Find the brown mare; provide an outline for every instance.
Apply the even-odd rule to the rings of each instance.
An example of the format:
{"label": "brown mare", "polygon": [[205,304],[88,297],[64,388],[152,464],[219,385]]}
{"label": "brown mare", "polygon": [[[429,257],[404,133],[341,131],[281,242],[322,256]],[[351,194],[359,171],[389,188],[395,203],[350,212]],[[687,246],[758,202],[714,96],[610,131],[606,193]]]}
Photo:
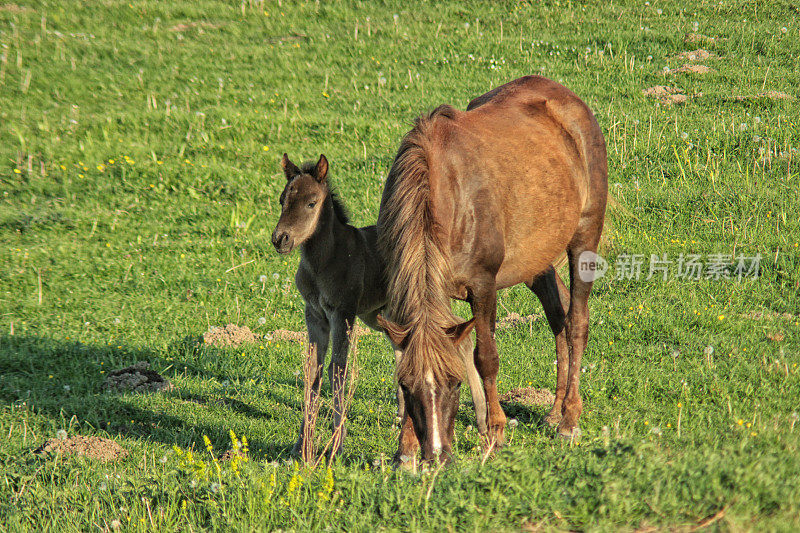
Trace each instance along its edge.
{"label": "brown mare", "polygon": [[[305,318],[311,348],[316,350],[317,359],[312,386],[312,400],[320,393],[321,373],[329,343],[332,342],[332,357],[328,370],[333,398],[333,428],[344,427],[344,374],[349,346],[349,334],[357,315],[366,325],[382,331],[375,319],[386,303],[386,285],[377,245],[376,226],[357,228],[349,224],[346,209],[331,190],[328,177],[328,161],[322,154],[317,163],[308,162],[298,167],[284,154],[281,164],[286,178],[285,188],[280,198],[282,208],[281,215],[272,236],[272,242],[278,252],[286,255],[298,246],[301,251],[301,259],[295,278],[296,284],[305,301]],[[469,353],[470,343],[466,343],[460,357],[466,361],[468,380],[472,390],[479,429],[485,430],[486,408],[481,382]],[[299,452],[302,448],[305,433],[301,427],[294,451]],[[403,417],[402,395],[398,393],[399,413]],[[333,456],[338,452],[338,448],[330,451]]]}
{"label": "brown mare", "polygon": [[[579,384],[582,355],[586,347],[588,331],[588,298],[593,284],[577,275],[581,253],[596,252],[603,226],[607,196],[607,161],[604,137],[591,111],[575,94],[559,84],[540,76],[528,76],[503,85],[471,101],[465,113],[446,105],[419,119],[402,141],[385,185],[377,224],[379,244],[386,265],[389,296],[385,320],[380,320],[393,342],[404,351],[396,372],[407,405],[397,455],[413,456],[421,445],[423,460],[432,460],[444,451],[443,460],[449,460],[463,369],[451,334],[461,321],[451,313],[450,297],[468,301],[474,318],[460,327],[467,328],[473,320],[477,338],[474,360],[483,381],[488,407],[488,439],[502,445],[506,418],[499,404],[496,379],[500,360],[494,339],[497,291],[524,282],[541,300],[556,341],[557,363],[556,400],[546,420],[565,436],[574,435],[582,408]],[[571,283],[568,290],[551,264],[566,250]]]}

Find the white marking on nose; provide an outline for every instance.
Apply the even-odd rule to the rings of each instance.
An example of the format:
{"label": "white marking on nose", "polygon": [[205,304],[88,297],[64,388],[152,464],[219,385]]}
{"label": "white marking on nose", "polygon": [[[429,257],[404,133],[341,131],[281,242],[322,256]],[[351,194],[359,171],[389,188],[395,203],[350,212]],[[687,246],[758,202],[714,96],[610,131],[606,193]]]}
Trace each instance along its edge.
{"label": "white marking on nose", "polygon": [[435,382],[432,373],[429,369],[426,375],[426,382],[430,388],[432,405],[431,412],[431,423],[432,427],[431,432],[431,439],[434,452],[437,453],[441,451],[442,447],[439,431],[438,420],[436,406],[436,401]]}

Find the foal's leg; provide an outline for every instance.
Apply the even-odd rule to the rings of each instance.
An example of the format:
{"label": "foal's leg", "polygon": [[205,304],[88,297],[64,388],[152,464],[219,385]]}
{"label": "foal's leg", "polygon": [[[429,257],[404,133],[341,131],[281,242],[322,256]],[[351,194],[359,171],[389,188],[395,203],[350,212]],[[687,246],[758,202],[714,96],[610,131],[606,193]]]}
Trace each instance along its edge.
{"label": "foal's leg", "polygon": [[586,250],[596,252],[598,237],[587,244],[579,242],[568,250],[570,274],[570,304],[566,319],[566,332],[569,349],[569,366],[566,395],[562,407],[562,417],[557,430],[560,435],[567,437],[573,436],[578,429],[578,420],[582,411],[582,401],[579,389],[580,381],[582,356],[587,346],[589,318],[588,299],[594,282],[582,280],[578,274],[579,255]]}
{"label": "foal's leg", "polygon": [[[314,401],[320,392],[322,372],[321,372],[328,347],[329,339],[330,327],[327,319],[307,305],[305,313],[306,322],[309,339],[310,349],[316,352],[317,363],[312,370],[311,400]],[[301,424],[299,436],[293,448],[293,454],[299,454],[302,448],[305,432],[304,421]]]}
{"label": "foal's leg", "polygon": [[336,313],[330,317],[331,327],[332,356],[328,370],[333,400],[333,411],[332,424],[334,432],[341,427],[340,439],[334,442],[330,453],[332,458],[339,453],[346,434],[345,423],[346,414],[344,410],[345,386],[347,378],[345,374],[349,349],[350,332],[354,325],[355,313]]}
{"label": "foal's leg", "polygon": [[557,369],[557,383],[554,403],[550,412],[544,419],[551,426],[555,426],[561,421],[563,401],[566,395],[569,363],[569,349],[567,341],[565,323],[566,311],[569,307],[569,292],[558,274],[551,265],[546,271],[532,281],[529,287],[541,301],[548,322],[555,337]]}
{"label": "foal's leg", "polygon": [[475,321],[476,345],[474,358],[476,367],[483,381],[484,388],[488,410],[488,424],[487,438],[496,445],[500,446],[504,445],[504,432],[506,421],[506,417],[499,403],[497,388],[497,375],[499,368],[499,357],[494,336],[496,324],[496,291],[494,275],[482,281],[473,288],[469,299]]}

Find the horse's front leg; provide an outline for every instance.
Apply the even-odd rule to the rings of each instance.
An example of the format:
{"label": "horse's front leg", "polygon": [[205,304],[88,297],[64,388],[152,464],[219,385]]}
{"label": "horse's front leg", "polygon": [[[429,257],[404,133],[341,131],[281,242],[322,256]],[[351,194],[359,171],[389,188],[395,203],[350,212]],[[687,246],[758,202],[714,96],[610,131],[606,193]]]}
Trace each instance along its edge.
{"label": "horse's front leg", "polygon": [[336,312],[330,317],[331,329],[332,355],[328,370],[333,400],[333,410],[332,423],[334,434],[334,439],[330,453],[330,457],[335,457],[341,450],[346,433],[345,423],[346,417],[345,390],[350,334],[354,325],[355,313],[348,313]]}
{"label": "horse's front leg", "polygon": [[494,337],[496,314],[496,292],[494,276],[473,287],[469,299],[475,321],[476,341],[476,346],[474,355],[475,365],[483,383],[488,411],[488,426],[487,437],[493,445],[501,447],[504,443],[504,433],[506,421],[506,417],[499,403],[497,387],[497,376],[499,368],[499,357]]}
{"label": "horse's front leg", "polygon": [[[320,393],[322,372],[329,341],[330,327],[328,320],[320,313],[311,307],[307,305],[305,312],[305,318],[308,332],[310,353],[316,355],[316,364],[312,369],[311,380],[311,396],[310,400],[312,405]],[[303,418],[298,438],[292,450],[292,454],[301,454],[306,436],[305,417]],[[311,405],[306,405],[305,410],[309,409]]]}

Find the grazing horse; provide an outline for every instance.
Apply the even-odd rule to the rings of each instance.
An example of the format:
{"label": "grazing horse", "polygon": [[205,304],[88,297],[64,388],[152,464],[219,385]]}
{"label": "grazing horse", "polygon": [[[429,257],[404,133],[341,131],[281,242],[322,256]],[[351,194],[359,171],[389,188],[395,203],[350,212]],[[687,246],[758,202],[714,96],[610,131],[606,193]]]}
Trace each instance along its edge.
{"label": "grazing horse", "polygon": [[[398,455],[413,455],[421,445],[423,460],[450,458],[456,412],[463,369],[452,342],[453,330],[460,322],[450,311],[450,298],[466,300],[471,306],[476,334],[475,363],[483,381],[488,409],[488,439],[502,446],[506,419],[498,401],[496,381],[500,361],[494,338],[497,291],[524,282],[540,299],[556,339],[557,381],[555,402],[546,420],[563,436],[574,435],[582,409],[579,382],[582,358],[588,339],[588,301],[593,279],[579,272],[579,263],[596,252],[603,228],[607,196],[607,155],[602,131],[589,108],[571,90],[540,76],[527,76],[503,85],[473,100],[464,112],[445,105],[418,119],[414,127],[403,139],[386,181],[377,222],[379,245],[387,271],[389,301],[380,322],[402,354],[396,373],[405,399],[406,415],[401,431]],[[571,283],[568,290],[551,264],[566,250]]]}
{"label": "grazing horse", "polygon": [[[386,287],[380,255],[377,250],[377,234],[375,226],[356,228],[349,224],[346,209],[331,190],[328,178],[328,161],[322,154],[317,163],[309,162],[298,167],[284,154],[281,163],[287,181],[280,199],[282,210],[271,240],[278,253],[287,254],[299,245],[301,252],[301,259],[295,278],[296,284],[305,301],[305,319],[311,348],[316,350],[317,362],[313,370],[312,401],[320,393],[321,373],[329,343],[332,340],[332,357],[328,370],[333,398],[333,428],[342,427],[342,441],[344,437],[344,375],[349,347],[349,335],[357,315],[367,325],[382,332],[375,318],[386,303]],[[480,429],[485,428],[486,408],[481,382],[470,353],[471,343],[465,342],[460,355],[465,361]],[[302,449],[305,434],[302,425],[294,450],[295,454]],[[398,392],[399,414],[404,418],[403,397]],[[339,452],[331,449],[332,456]]]}

